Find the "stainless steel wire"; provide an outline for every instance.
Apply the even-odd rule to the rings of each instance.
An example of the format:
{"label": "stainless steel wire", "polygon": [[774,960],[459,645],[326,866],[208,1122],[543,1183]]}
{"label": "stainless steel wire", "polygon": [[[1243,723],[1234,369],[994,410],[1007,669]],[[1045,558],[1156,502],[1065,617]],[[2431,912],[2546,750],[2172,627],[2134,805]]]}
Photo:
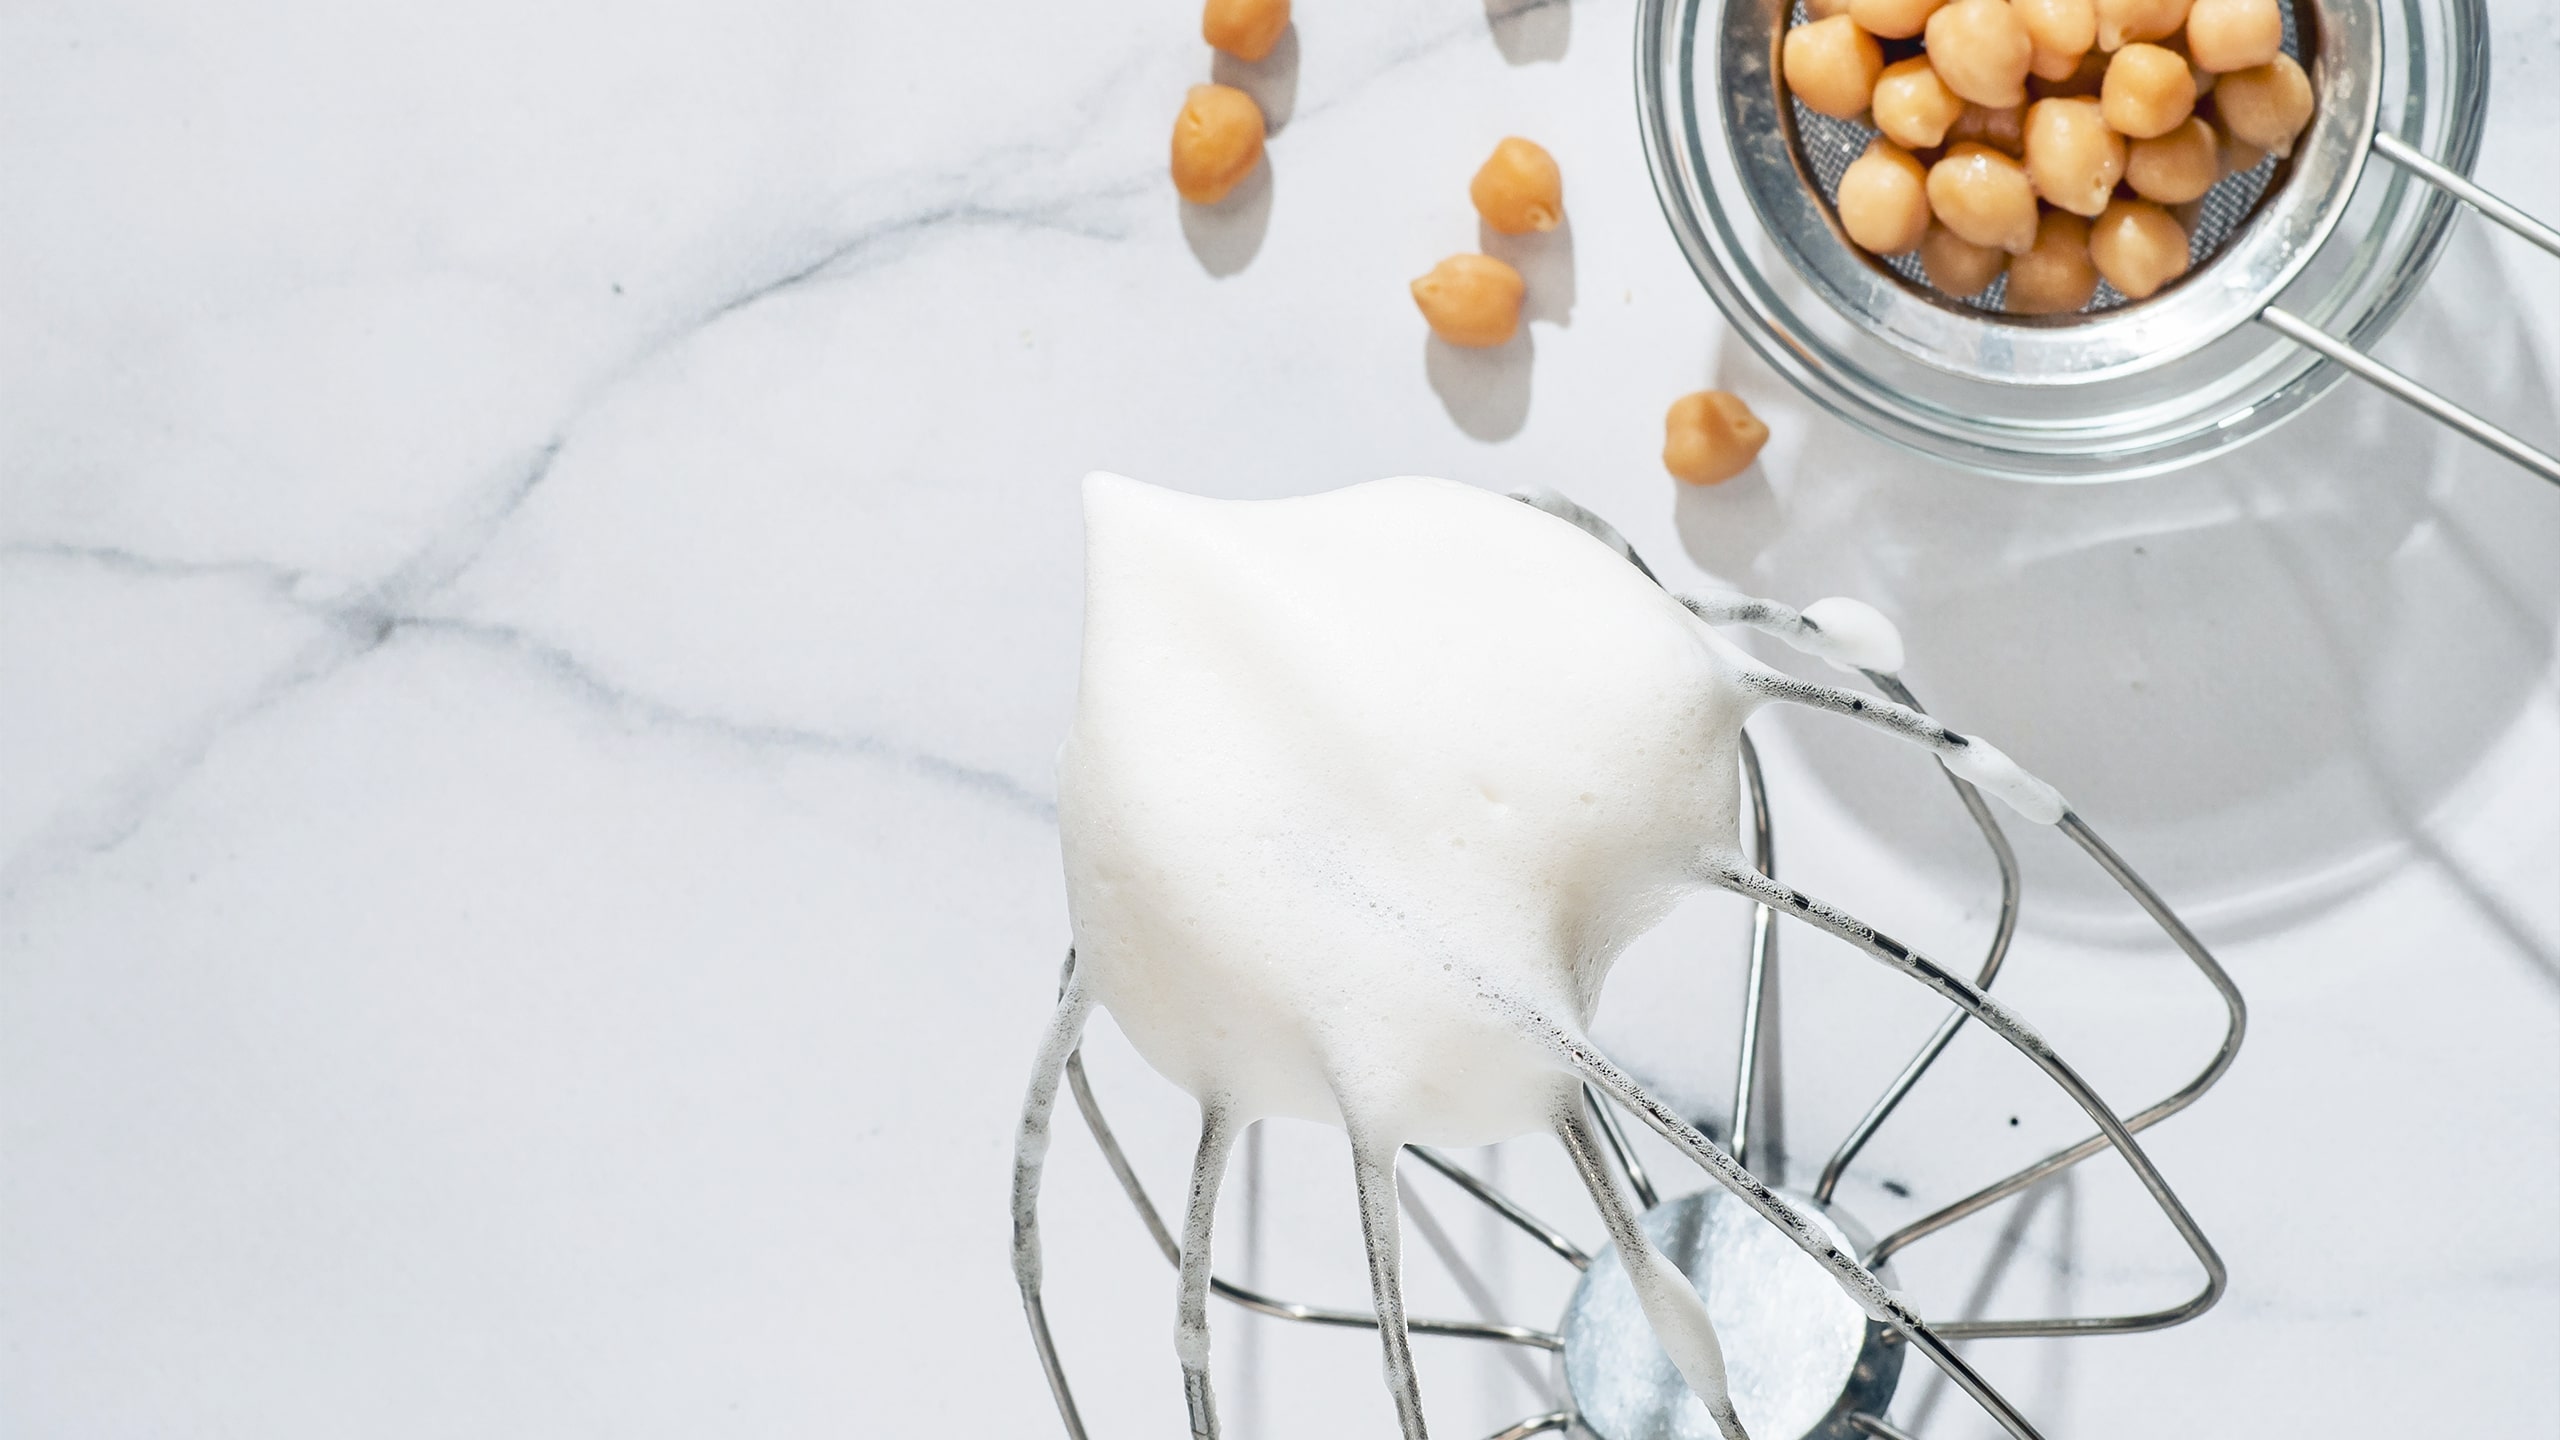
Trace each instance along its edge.
{"label": "stainless steel wire", "polygon": [[1405,1151],[1444,1176],[1506,1220],[1579,1270],[1588,1270],[1592,1258],[1561,1233],[1535,1217],[1486,1182],[1433,1149],[1419,1145],[1408,1145]]}
{"label": "stainless steel wire", "polygon": [[[1079,1054],[1067,1061],[1067,1082],[1088,1129],[1159,1250],[1177,1270],[1181,1262],[1180,1247],[1152,1203],[1095,1100]],[[1374,1313],[1326,1308],[1275,1299],[1263,1293],[1211,1275],[1210,1292],[1244,1308],[1276,1318],[1315,1325],[1374,1330],[1379,1326]],[[1481,1322],[1409,1317],[1406,1325],[1413,1333],[1502,1342],[1553,1351],[1561,1348],[1561,1339],[1552,1333],[1527,1327]]]}
{"label": "stainless steel wire", "polygon": [[[2004,962],[2017,927],[2021,909],[2022,879],[2013,848],[1978,789],[1947,771],[1946,778],[1990,847],[1999,873],[2001,893],[1993,937],[1974,983],[1988,991]],[[1952,1011],[1846,1137],[1827,1162],[1813,1193],[1818,1202],[1829,1203],[1845,1170],[1951,1042],[1968,1017],[1959,1009]],[[1869,671],[1863,673],[1882,693],[1916,711],[1927,712],[1896,676]]]}
{"label": "stainless steel wire", "polygon": [[1572,1411],[1558,1411],[1527,1418],[1489,1437],[1488,1440],[1526,1440],[1537,1435],[1564,1430],[1573,1424],[1576,1418]]}
{"label": "stainless steel wire", "polygon": [[[1737,1162],[1749,1166],[1753,1137],[1752,1121],[1762,1070],[1762,1026],[1770,988],[1775,982],[1777,934],[1775,912],[1765,905],[1754,905],[1730,1145]],[[1747,729],[1738,736],[1739,761],[1751,817],[1753,863],[1762,875],[1775,878],[1773,825],[1759,755]],[[1773,1109],[1778,1102],[1773,1095],[1769,1103]]]}
{"label": "stainless steel wire", "polygon": [[1586,1092],[1600,1136],[1629,1182],[1641,1206],[1648,1210],[1660,1203],[1660,1197],[1623,1131],[1607,1098],[1586,1085]]}

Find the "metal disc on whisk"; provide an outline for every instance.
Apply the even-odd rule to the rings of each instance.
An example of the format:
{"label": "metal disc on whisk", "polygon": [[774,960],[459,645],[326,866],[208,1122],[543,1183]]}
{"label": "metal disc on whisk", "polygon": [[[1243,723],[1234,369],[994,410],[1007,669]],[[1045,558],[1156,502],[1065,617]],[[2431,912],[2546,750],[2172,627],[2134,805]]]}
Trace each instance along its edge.
{"label": "metal disc on whisk", "polygon": [[[1890,1404],[1907,1346],[1885,1343],[1885,1327],[1869,1319],[1815,1263],[1727,1191],[1711,1190],[1667,1201],[1642,1216],[1646,1231],[1699,1288],[1718,1326],[1736,1411],[1755,1440],[1858,1440],[1850,1414],[1882,1415]],[[1717,1440],[1716,1428],[1648,1327],[1630,1280],[1613,1247],[1594,1257],[1561,1323],[1564,1373],[1583,1427],[1599,1440]],[[1839,1244],[1855,1254],[1863,1240],[1843,1218],[1804,1197],[1790,1197]]]}

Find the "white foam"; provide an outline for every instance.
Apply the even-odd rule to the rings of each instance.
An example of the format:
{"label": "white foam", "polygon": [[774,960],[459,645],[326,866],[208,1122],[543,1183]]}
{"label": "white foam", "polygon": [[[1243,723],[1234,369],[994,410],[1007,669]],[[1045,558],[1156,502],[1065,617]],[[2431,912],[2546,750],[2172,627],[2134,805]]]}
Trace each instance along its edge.
{"label": "white foam", "polygon": [[1438,479],[1396,478],[1306,498],[1217,502],[1100,474],[1087,479],[1088,583],[1084,665],[1075,722],[1061,754],[1060,819],[1079,962],[1094,993],[1150,1064],[1197,1096],[1222,1098],[1241,1119],[1283,1114],[1343,1124],[1392,1140],[1479,1145],[1548,1126],[1565,1077],[1553,1052],[1518,1021],[1522,1010],[1583,1026],[1616,954],[1699,881],[1702,857],[1736,836],[1735,735],[1756,701],[1729,680],[1734,651],[1620,556],[1569,523],[1507,498]]}
{"label": "white foam", "polygon": [[1800,612],[1817,632],[1801,641],[1801,648],[1844,670],[1894,674],[1902,668],[1905,654],[1902,638],[1890,620],[1866,603],[1846,597],[1829,597],[1811,603]]}
{"label": "white foam", "polygon": [[2056,788],[2023,769],[2005,753],[1978,736],[1967,735],[1967,744],[1941,753],[1942,764],[1953,774],[2006,803],[2023,817],[2037,824],[2056,824],[2068,810],[2065,799]]}

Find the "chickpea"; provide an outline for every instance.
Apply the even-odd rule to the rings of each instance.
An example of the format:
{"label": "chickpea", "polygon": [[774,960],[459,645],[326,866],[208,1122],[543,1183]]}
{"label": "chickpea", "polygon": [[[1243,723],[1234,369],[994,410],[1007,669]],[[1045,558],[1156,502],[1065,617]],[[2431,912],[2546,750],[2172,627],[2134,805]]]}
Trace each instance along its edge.
{"label": "chickpea", "polygon": [[1470,183],[1470,198],[1484,222],[1499,233],[1514,235],[1553,230],[1562,220],[1561,175],[1557,163],[1544,148],[1521,137],[1507,137],[1500,142]]}
{"label": "chickpea", "polygon": [[2005,250],[1973,244],[1938,222],[1932,224],[1920,245],[1921,260],[1930,283],[1944,293],[1961,298],[1976,296],[1989,287],[2011,261]]}
{"label": "chickpea", "polygon": [[1783,43],[1782,68],[1789,92],[1813,110],[1838,119],[1855,119],[1867,110],[1872,90],[1883,67],[1882,51],[1875,38],[1858,28],[1848,15],[1842,14],[1789,29]]}
{"label": "chickpea", "polygon": [[1955,0],[1928,17],[1925,43],[1929,58],[1948,87],[1970,102],[1991,107],[2022,105],[2034,47],[2025,24],[2005,0]]}
{"label": "chickpea", "polygon": [[2127,142],[2107,126],[2100,101],[2079,98],[2040,100],[2027,109],[2025,124],[2025,166],[2038,194],[2052,205],[2085,216],[2096,216],[2104,210],[2127,166]]}
{"label": "chickpea", "polygon": [[2005,305],[2011,313],[2034,315],[2077,313],[2094,297],[2100,278],[2089,256],[2089,221],[2068,212],[2048,211],[2041,216],[2034,247],[2010,260]]}
{"label": "chickpea", "polygon": [[1182,199],[1207,206],[1223,200],[1255,167],[1262,158],[1265,135],[1264,119],[1254,100],[1241,89],[1209,83],[1192,87],[1177,120],[1171,147],[1171,175]]}
{"label": "chickpea", "polygon": [[2185,34],[2191,59],[2210,72],[2230,72],[2269,63],[2282,52],[2283,21],[2277,0],[2195,0],[2186,22]]}
{"label": "chickpea", "polygon": [[1915,158],[1889,140],[1879,137],[1844,171],[1837,190],[1837,214],[1853,243],[1874,254],[1899,254],[1918,246],[1930,223],[1931,209],[1927,191],[1927,172]]}
{"label": "chickpea", "polygon": [[1851,7],[1851,0],[1805,0],[1805,7],[1810,19],[1818,20],[1849,14]]}
{"label": "chickpea", "polygon": [[2191,116],[2197,96],[2193,77],[2184,59],[2163,47],[2137,42],[2119,49],[2110,63],[2101,92],[2104,118],[2111,127],[2129,138],[2151,138],[2168,133]]}
{"label": "chickpea", "polygon": [[2161,207],[2145,200],[2117,199],[2090,227],[2088,243],[2090,258],[2099,273],[2130,299],[2145,299],[2186,272],[2189,264],[2189,238],[2177,219]]}
{"label": "chickpea", "polygon": [[2024,155],[2024,106],[1996,108],[1968,105],[1965,112],[1949,130],[1945,142],[1950,145],[1968,143],[1982,145],[2016,158]]}
{"label": "chickpea", "polygon": [[1664,467],[1681,482],[1702,486],[1719,484],[1747,470],[1770,437],[1768,428],[1739,396],[1723,391],[1703,391],[1681,397],[1671,405],[1665,419]]}
{"label": "chickpea", "polygon": [[2222,177],[2219,139],[2212,127],[2201,119],[2191,118],[2166,135],[2131,142],[2124,179],[2138,195],[2164,205],[2182,205],[2203,197]]}
{"label": "chickpea", "polygon": [[2051,82],[2069,78],[2095,44],[2096,22],[2093,0],[2012,0],[2012,7],[2028,31],[2033,47],[2032,73]]}
{"label": "chickpea", "polygon": [[1945,4],[1948,0],[1850,0],[1847,13],[1860,28],[1880,38],[1903,39],[1920,35],[1932,13]]}
{"label": "chickpea", "polygon": [[2029,87],[2031,96],[2038,98],[2064,98],[2095,97],[2101,94],[2104,74],[2112,57],[2107,53],[2093,49],[2083,54],[2069,75],[2056,80],[2039,75],[2031,79]]}
{"label": "chickpea", "polygon": [[2095,0],[2097,27],[2096,43],[2101,50],[2113,52],[2130,43],[2159,40],[2176,35],[2184,24],[2189,8],[2189,0]]}
{"label": "chickpea", "polygon": [[1489,348],[1507,343],[1516,332],[1525,289],[1524,277],[1508,263],[1482,254],[1455,254],[1438,263],[1429,273],[1411,283],[1411,293],[1434,334],[1451,345],[1470,348]]}
{"label": "chickpea", "polygon": [[1886,67],[1875,85],[1871,105],[1873,123],[1887,138],[1908,149],[1926,149],[1943,143],[1949,129],[1963,113],[1967,103],[1947,88],[1925,56],[1916,56]]}
{"label": "chickpea", "polygon": [[2225,177],[2250,171],[2266,160],[2269,152],[2262,147],[2252,145],[2233,136],[2225,129],[2217,129],[2219,150],[2218,157],[2221,172]]}
{"label": "chickpea", "polygon": [[2161,39],[2156,44],[2176,55],[2187,65],[2199,99],[2211,93],[2219,77],[2215,72],[2206,69],[2196,62],[2188,51],[2185,36],[2181,35]]}
{"label": "chickpea", "polygon": [[1206,0],[1202,21],[1202,36],[1211,46],[1246,62],[1260,62],[1269,56],[1291,21],[1291,0]]}
{"label": "chickpea", "polygon": [[2014,255],[2026,253],[2035,242],[2038,208],[2036,193],[2023,166],[2009,157],[1979,144],[1956,144],[1928,173],[1926,188],[1931,208],[1940,221],[1970,243],[2003,249]]}
{"label": "chickpea", "polygon": [[2281,55],[2267,64],[2226,74],[2217,88],[2217,112],[2229,134],[2243,143],[2289,157],[2295,139],[2311,119],[2315,103],[2308,77],[2291,57]]}

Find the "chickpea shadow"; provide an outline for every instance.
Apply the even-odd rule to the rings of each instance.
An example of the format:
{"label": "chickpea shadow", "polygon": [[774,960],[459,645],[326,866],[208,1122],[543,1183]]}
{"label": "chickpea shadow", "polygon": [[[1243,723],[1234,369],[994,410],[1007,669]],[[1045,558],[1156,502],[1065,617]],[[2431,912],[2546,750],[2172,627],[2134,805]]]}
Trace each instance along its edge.
{"label": "chickpea shadow", "polygon": [[1434,335],[1425,340],[1425,371],[1430,384],[1454,423],[1468,436],[1483,441],[1502,441],[1517,435],[1524,426],[1530,406],[1535,341],[1524,323],[1510,341],[1498,347],[1474,348],[1454,346]]}
{"label": "chickpea shadow", "polygon": [[1711,574],[1729,574],[1736,568],[1723,557],[1749,556],[1774,541],[1784,524],[1784,514],[1764,463],[1757,459],[1744,471],[1719,485],[1703,486],[1669,480],[1674,489],[1674,527],[1684,551]]}
{"label": "chickpea shadow", "polygon": [[1246,62],[1222,51],[1213,52],[1212,80],[1248,93],[1263,113],[1267,135],[1275,135],[1285,128],[1294,114],[1300,69],[1299,31],[1293,22],[1281,33],[1271,53],[1259,62]]}
{"label": "chickpea shadow", "polygon": [[1188,246],[1205,271],[1221,279],[1243,271],[1257,255],[1268,232],[1275,182],[1271,157],[1266,153],[1260,165],[1225,198],[1212,206],[1178,200],[1182,229]]}
{"label": "chickpea shadow", "polygon": [[[2435,866],[2495,930],[2559,984],[2560,955],[2426,835],[2426,818],[2469,779],[2551,674],[2560,615],[2560,498],[2505,461],[2351,379],[2280,434],[2174,474],[2096,486],[2019,484],[1908,456],[1836,422],[1817,420],[1762,508],[1723,505],[1678,529],[1692,560],[1740,587],[1798,602],[1837,592],[1871,600],[1906,628],[1912,688],[1958,729],[1976,728],[2053,782],[2191,919],[2230,939],[2299,922],[2412,863]],[[2546,414],[2553,385],[2505,292],[2499,259],[2474,228],[2456,231],[2448,264],[2481,282],[2429,288],[2380,348],[2384,357],[2494,417]],[[1898,853],[1951,888],[1983,884],[1965,820],[1935,773],[1834,727],[1782,718],[1810,775]],[[2047,830],[2015,826],[2043,923],[2103,938],[2147,933],[2112,886]],[[1745,351],[1753,390],[1780,382]]]}
{"label": "chickpea shadow", "polygon": [[1497,50],[1510,65],[1560,61],[1569,49],[1572,24],[1570,0],[1483,0],[1487,24]]}
{"label": "chickpea shadow", "polygon": [[1508,263],[1521,273],[1527,287],[1522,310],[1522,323],[1541,322],[1569,328],[1578,293],[1572,219],[1568,214],[1552,231],[1513,236],[1501,233],[1479,220],[1479,245],[1481,252]]}

